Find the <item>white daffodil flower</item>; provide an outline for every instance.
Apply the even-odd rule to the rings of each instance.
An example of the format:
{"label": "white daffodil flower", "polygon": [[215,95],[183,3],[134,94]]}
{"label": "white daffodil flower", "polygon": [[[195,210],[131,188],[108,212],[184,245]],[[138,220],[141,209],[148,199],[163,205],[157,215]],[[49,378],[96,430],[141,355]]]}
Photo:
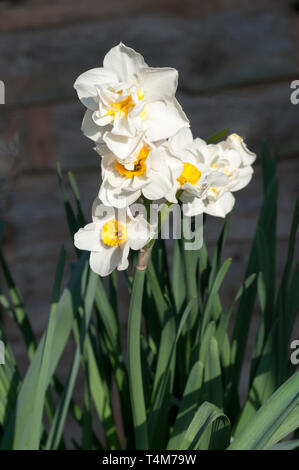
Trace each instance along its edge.
{"label": "white daffodil flower", "polygon": [[205,196],[209,188],[215,185],[219,186],[227,183],[228,179],[225,174],[212,168],[205,163],[205,155],[208,146],[201,138],[194,139],[190,129],[182,129],[176,135],[169,139],[167,147],[169,153],[180,159],[183,165],[182,171],[175,181],[171,189],[165,196],[169,202],[176,203],[178,192],[180,200],[185,204],[184,213],[188,216],[196,215],[198,213],[197,208],[197,201],[201,201]]}
{"label": "white daffodil flower", "polygon": [[[193,210],[201,211],[214,216],[225,217],[232,209],[235,203],[235,199],[232,193],[245,187],[251,180],[253,173],[252,165],[256,158],[256,154],[250,151],[247,147],[243,139],[237,134],[231,134],[226,140],[213,145],[208,145],[207,150],[204,154],[205,158],[205,163],[210,167],[225,174],[228,179],[227,184],[221,186],[215,183],[208,190],[205,197],[200,201],[196,201],[193,206]],[[195,207],[197,204],[197,210]]]}
{"label": "white daffodil flower", "polygon": [[93,271],[101,276],[108,276],[114,269],[125,270],[128,266],[128,255],[130,249],[138,250],[144,247],[154,235],[154,227],[148,224],[144,217],[140,215],[133,217],[129,208],[120,216],[116,217],[113,208],[104,206],[99,199],[95,199],[92,210],[93,216],[93,222],[88,224],[77,232],[74,237],[74,243],[77,248],[83,250],[90,251],[90,266]]}
{"label": "white daffodil flower", "polygon": [[165,197],[166,193],[170,191],[176,180],[183,171],[183,162],[166,151],[164,145],[156,147],[143,138],[139,140],[134,150],[126,160],[117,159],[116,155],[108,151],[102,145],[95,148],[102,156],[102,182],[99,193],[99,197],[105,205],[120,208],[128,206],[135,202],[142,195],[151,200],[159,200]]}
{"label": "white daffodil flower", "polygon": [[82,125],[82,130],[86,136],[97,142],[103,141],[118,158],[129,157],[133,139],[140,133],[144,133],[149,141],[154,142],[168,138],[176,133],[179,129],[189,126],[189,122],[181,107],[175,98],[179,73],[173,68],[153,68],[148,66],[140,54],[120,43],[106,54],[102,67],[92,69],[79,76],[74,85],[80,99],[87,108]]}

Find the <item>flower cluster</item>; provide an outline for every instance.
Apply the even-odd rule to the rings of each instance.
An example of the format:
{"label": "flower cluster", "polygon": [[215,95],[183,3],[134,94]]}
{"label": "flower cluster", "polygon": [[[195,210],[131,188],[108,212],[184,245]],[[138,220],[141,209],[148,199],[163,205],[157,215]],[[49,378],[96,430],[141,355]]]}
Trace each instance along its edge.
{"label": "flower cluster", "polygon": [[78,231],[75,237],[75,245],[80,249],[91,251],[90,260],[91,269],[102,276],[108,275],[116,268],[122,270],[127,268],[129,249],[140,250],[154,237],[156,228],[147,221],[143,215],[133,216],[129,207],[136,201],[164,201],[175,204],[181,201],[184,205],[184,212],[188,217],[203,213],[223,217],[232,209],[235,200],[232,192],[239,190],[248,184],[253,173],[252,166],[256,155],[249,151],[241,137],[235,134],[230,135],[225,141],[209,145],[202,139],[193,137],[189,125],[189,121],[175,97],[178,81],[178,72],[172,68],[154,68],[147,65],[140,54],[120,43],[106,54],[102,67],[95,68],[80,75],[74,85],[80,100],[87,108],[82,125],[82,132],[95,143],[95,150],[101,157],[102,181],[92,212],[93,222]]}

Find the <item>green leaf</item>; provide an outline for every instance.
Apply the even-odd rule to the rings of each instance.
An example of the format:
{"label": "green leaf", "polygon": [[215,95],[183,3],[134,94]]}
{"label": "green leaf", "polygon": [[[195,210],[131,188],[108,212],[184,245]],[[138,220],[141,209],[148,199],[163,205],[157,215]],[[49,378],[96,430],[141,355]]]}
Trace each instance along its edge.
{"label": "green leaf", "polygon": [[141,311],[144,285],[145,271],[135,270],[130,306],[128,326],[128,356],[129,374],[130,394],[135,434],[136,448],[145,450],[149,448],[147,422],[144,397],[141,364],[141,348],[140,339],[141,317]]}
{"label": "green leaf", "polygon": [[202,338],[199,347],[199,359],[204,365],[206,362],[206,356],[208,352],[210,344],[210,341],[213,336],[215,336],[216,329],[216,325],[214,321],[211,321],[208,325]]}
{"label": "green leaf", "polygon": [[[10,415],[9,421],[3,438],[2,445],[2,449],[26,449],[29,436],[27,430],[31,424],[32,414],[36,397],[38,393],[38,383],[42,353],[43,353],[45,342],[45,333],[41,340],[33,358],[21,387],[16,406]],[[48,369],[47,384],[49,384],[65,346],[70,333],[77,310],[81,301],[81,291],[82,274],[83,270],[87,268],[87,254],[83,253],[79,262],[73,272],[69,283],[56,307],[56,318],[54,335],[55,337],[55,345],[51,352],[51,360]]]}
{"label": "green leaf", "polygon": [[64,186],[62,174],[61,167],[59,162],[57,162],[57,172],[58,180],[65,208],[67,219],[69,229],[72,240],[73,240],[74,234],[78,231],[79,227],[79,226],[78,222],[71,205],[68,198],[65,186]]}
{"label": "green leaf", "polygon": [[206,143],[209,144],[213,144],[220,140],[225,139],[227,136],[229,132],[229,128],[224,128],[216,133],[210,137],[206,139]]}
{"label": "green leaf", "polygon": [[294,439],[296,440],[292,440],[279,443],[274,445],[268,449],[266,450],[294,450],[298,448],[299,446],[299,439]]}
{"label": "green leaf", "polygon": [[201,335],[203,335],[206,328],[211,318],[212,309],[214,305],[216,297],[229,267],[231,263],[231,259],[229,257],[223,264],[219,270],[212,285],[202,314]]}
{"label": "green leaf", "polygon": [[219,270],[221,264],[221,260],[223,248],[226,240],[230,223],[232,212],[230,212],[225,218],[224,224],[218,240],[211,264],[211,270],[209,278],[209,288],[210,290],[212,285],[215,280],[216,274]]}
{"label": "green leaf", "polygon": [[85,373],[87,377],[84,388],[84,405],[83,416],[82,429],[82,433],[81,450],[88,450],[92,449],[93,442],[92,427],[92,403],[91,392],[89,384],[90,382],[89,377],[89,370],[88,363],[86,360],[85,365]]}
{"label": "green leaf", "polygon": [[166,302],[164,296],[162,292],[160,283],[151,259],[149,259],[146,274],[150,286],[157,312],[160,322],[161,328],[163,324],[165,312],[167,308]]}
{"label": "green leaf", "polygon": [[276,172],[276,163],[274,159],[272,157],[269,150],[268,146],[266,142],[263,142],[261,152],[262,162],[263,174],[263,178],[264,192],[266,193],[267,190],[269,185],[270,185],[272,180],[275,176]]}
{"label": "green leaf", "polygon": [[267,445],[267,448],[269,448],[273,445],[280,441],[297,429],[299,428],[299,405],[297,405],[291,412],[274,434],[271,437]]}
{"label": "green leaf", "polygon": [[247,399],[244,405],[235,430],[236,434],[246,426],[251,416],[255,414],[258,409],[265,403],[275,390],[276,384],[276,374],[275,351],[275,342],[274,342],[276,331],[275,325],[273,325],[272,331],[268,337],[261,356],[259,359],[255,375],[251,385]]}
{"label": "green leaf", "polygon": [[[89,382],[89,388],[91,391],[92,399],[103,427],[107,443],[107,444],[111,450],[119,449],[120,446],[116,432],[116,429],[113,416],[111,401],[111,389],[110,385],[103,376],[103,371],[101,371],[95,353],[95,347],[91,339],[90,335],[88,335],[85,342],[84,349],[84,354],[85,362],[88,368],[88,375],[86,372],[87,379]],[[131,410],[129,404],[127,406],[130,413]]]}
{"label": "green leaf", "polygon": [[32,328],[31,327],[22,297],[16,286],[13,278],[7,264],[2,251],[0,247],[0,265],[1,265],[5,281],[6,281],[13,308],[14,318],[24,337],[29,358],[32,359],[36,346],[36,344]]}
{"label": "green leaf", "polygon": [[199,360],[193,366],[189,375],[176,418],[172,434],[167,447],[168,450],[174,450],[178,449],[184,434],[191,421],[198,406],[203,379],[203,363]]}
{"label": "green leaf", "polygon": [[29,437],[26,448],[34,450],[39,449],[40,438],[42,426],[43,411],[45,402],[46,392],[48,385],[48,375],[51,358],[51,352],[54,346],[54,337],[56,318],[56,309],[59,296],[64,268],[66,254],[64,248],[62,248],[60,253],[59,260],[56,271],[55,279],[52,296],[52,304],[49,317],[48,325],[46,330],[38,377],[37,387],[38,393],[36,397],[31,422],[31,427],[27,430]]}
{"label": "green leaf", "polygon": [[197,266],[197,262],[198,260],[196,256],[194,256],[194,250],[188,250],[184,249],[183,253],[184,265],[184,270],[186,278],[186,296],[187,302],[193,301],[193,306],[188,322],[188,329],[191,330],[198,318],[198,290],[196,274]]}
{"label": "green leaf", "polygon": [[[164,444],[164,440],[167,439],[169,423],[168,415],[170,406],[170,397],[173,386],[175,370],[175,343],[176,333],[175,318],[173,313],[170,309],[165,312],[165,323],[162,330],[160,345],[158,354],[152,394],[152,411],[149,417],[149,428],[151,448],[161,448]],[[157,433],[156,426],[159,426],[159,432]]]}
{"label": "green leaf", "polygon": [[[277,298],[276,307],[276,313],[279,320],[277,343],[277,347],[280,352],[284,353],[277,356],[278,365],[278,384],[281,384],[287,376],[287,362],[285,359],[288,349],[288,347],[298,307],[296,305],[296,298],[298,298],[298,287],[289,296],[290,290],[294,289],[294,283],[298,285],[299,282],[298,265],[295,269],[295,273],[290,287],[288,287],[294,257],[294,253],[296,240],[296,236],[299,224],[299,199],[297,199],[296,206],[294,211],[288,246],[288,253],[280,287]],[[295,305],[295,309],[291,309],[293,305]]]}
{"label": "green leaf", "polygon": [[[170,394],[172,390],[173,383],[174,361],[177,344],[181,336],[191,311],[192,311],[193,301],[190,301],[185,310],[180,321],[175,337],[173,337],[174,329],[174,325],[172,319],[168,317],[167,320],[164,331],[165,338],[163,338],[163,331],[159,353],[161,364],[163,364],[164,370],[161,376],[162,369],[161,365],[157,366],[156,376],[159,373],[159,381],[157,381],[157,391],[153,396],[154,402],[149,417],[149,426],[151,441],[154,439],[152,447],[156,448],[158,440],[160,449],[163,443],[159,438],[162,424],[168,424],[169,421],[168,416],[170,401]],[[167,342],[167,347],[165,342]]]}
{"label": "green leaf", "polygon": [[[224,434],[221,440],[224,441],[229,442],[230,432],[230,425],[229,420],[225,414],[218,408],[214,405],[208,402],[204,402],[199,408],[190,424],[185,433],[184,437],[181,442],[180,446],[178,450],[197,450],[205,433],[209,426],[215,423],[221,421],[219,422],[215,432],[213,428],[210,433],[219,432],[219,428],[224,430]],[[211,441],[213,438],[211,434]]]}
{"label": "green leaf", "polygon": [[229,448],[231,450],[253,450],[266,449],[270,445],[276,444],[272,439],[275,433],[279,433],[279,431],[299,403],[299,373],[295,373],[290,379],[286,381],[252,417],[246,424],[240,432],[236,434],[232,443]]}
{"label": "green leaf", "polygon": [[266,327],[265,314],[267,299],[267,289],[264,281],[264,277],[262,271],[258,276],[257,285],[258,297],[260,305],[261,310],[261,314],[259,327],[256,336],[255,343],[252,355],[250,371],[250,380],[249,382],[251,386],[253,380],[256,375],[260,360],[263,354],[263,350],[265,345],[265,341],[267,337]]}
{"label": "green leaf", "polygon": [[174,240],[173,268],[172,273],[172,285],[175,304],[176,312],[181,312],[186,298],[186,280],[184,266],[182,250],[182,245],[181,240]]}
{"label": "green leaf", "polygon": [[68,177],[72,190],[73,194],[74,194],[77,206],[77,217],[78,223],[81,227],[82,226],[86,224],[85,218],[82,209],[80,199],[80,194],[76,179],[73,173],[69,171],[68,173]]}
{"label": "green leaf", "polygon": [[63,392],[59,405],[56,410],[54,418],[48,437],[46,445],[46,449],[51,450],[57,449],[61,439],[66,418],[75,384],[75,382],[78,372],[82,354],[83,354],[83,347],[89,324],[93,305],[97,280],[97,275],[89,271],[88,281],[85,293],[84,301],[83,318],[81,322],[80,335],[79,341]]}
{"label": "green leaf", "polygon": [[[233,368],[233,379],[235,391],[236,391],[239,381],[246,348],[251,318],[254,306],[256,291],[256,285],[252,284],[250,288],[244,291],[240,301],[233,332],[233,342],[235,346],[232,368]],[[273,224],[276,218],[277,181],[275,176],[267,186],[267,189],[260,214],[258,224],[264,231],[265,235],[269,241],[269,252],[274,253],[273,240],[275,236],[275,229]],[[255,237],[251,250],[248,265],[246,271],[245,278],[259,271],[258,253],[257,244],[257,237]]]}
{"label": "green leaf", "polygon": [[209,342],[209,346],[207,352],[206,358],[204,380],[203,391],[203,395],[205,400],[209,399],[211,403],[212,403],[222,410],[223,406],[223,398],[222,381],[220,359],[218,344],[216,339],[212,337]]}

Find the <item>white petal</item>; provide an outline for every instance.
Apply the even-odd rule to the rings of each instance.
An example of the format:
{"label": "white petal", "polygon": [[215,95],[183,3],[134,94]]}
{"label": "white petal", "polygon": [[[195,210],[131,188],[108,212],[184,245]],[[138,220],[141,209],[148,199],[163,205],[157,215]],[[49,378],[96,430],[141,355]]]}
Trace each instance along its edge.
{"label": "white petal", "polygon": [[74,88],[76,89],[78,96],[82,103],[88,108],[92,110],[97,110],[98,106],[97,102],[98,92],[97,87],[104,84],[108,84],[110,85],[117,82],[117,77],[115,73],[111,70],[107,70],[103,68],[94,68],[80,75],[77,79],[74,84]]}
{"label": "white petal", "polygon": [[241,137],[236,134],[231,134],[231,135],[227,137],[226,141],[234,148],[239,152],[242,159],[244,165],[252,165],[254,162],[256,158],[256,154],[255,153],[250,151]]}
{"label": "white petal", "polygon": [[120,271],[125,270],[128,268],[129,264],[128,258],[130,246],[129,247],[129,243],[125,243],[121,245],[120,244],[121,254],[121,260],[117,268]]}
{"label": "white petal", "polygon": [[238,168],[243,164],[242,159],[240,154],[237,150],[233,149],[229,149],[226,153],[226,157],[228,161],[230,166],[233,168]]}
{"label": "white petal", "polygon": [[176,181],[173,185],[171,189],[165,194],[165,198],[168,199],[166,200],[172,203],[177,203],[176,193],[180,188],[180,184]]}
{"label": "white petal", "polygon": [[226,185],[229,181],[229,180],[226,174],[221,172],[215,171],[211,171],[206,175],[205,182],[206,182],[212,187],[217,187]]}
{"label": "white petal", "polygon": [[102,115],[100,111],[95,111],[92,116],[93,120],[96,125],[101,127],[106,126],[112,123],[113,121],[113,115],[109,114],[108,112],[104,111],[104,115],[103,113]]}
{"label": "white petal", "polygon": [[97,223],[89,223],[84,228],[80,228],[78,232],[74,236],[74,244],[77,248],[81,250],[94,251],[101,251],[100,236],[99,230],[97,230]]}
{"label": "white petal", "polygon": [[93,116],[93,111],[92,111],[88,109],[85,114],[83,119],[82,126],[81,128],[85,136],[96,142],[100,140],[101,139],[103,134],[107,131],[107,127],[101,127],[96,124],[95,123],[92,116]]}
{"label": "white petal", "polygon": [[176,153],[176,152],[187,148],[192,146],[193,144],[193,137],[190,128],[186,127],[186,128],[181,129],[173,136],[169,139],[169,146],[171,151]]}
{"label": "white petal", "polygon": [[252,178],[253,172],[253,170],[251,166],[247,166],[249,167],[240,168],[237,173],[236,177],[236,181],[234,185],[230,186],[230,191],[237,191],[242,189],[246,186],[248,185]]}
{"label": "white petal", "polygon": [[173,182],[182,174],[184,167],[184,162],[180,160],[179,159],[169,155],[168,157],[168,154],[165,158],[165,162],[170,171],[172,175]]}
{"label": "white petal", "polygon": [[[183,208],[183,212],[185,216],[190,217],[198,215],[203,213],[204,211],[204,205],[202,201],[202,200],[192,196],[186,197],[186,194],[184,193],[185,198],[184,196]],[[183,199],[183,195],[182,194],[181,199]]]}
{"label": "white petal", "polygon": [[141,194],[141,190],[128,191],[124,188],[120,189],[111,187],[107,184],[102,184],[99,191],[99,198],[102,199],[105,205],[117,208],[122,208],[126,207],[131,204],[132,204],[139,198]]}
{"label": "white petal", "polygon": [[205,207],[205,212],[210,215],[224,218],[232,209],[234,205],[235,201],[235,200],[234,196],[229,192],[225,192],[217,201],[213,202],[209,201]]}
{"label": "white petal", "polygon": [[90,261],[89,259],[90,266],[93,271],[101,276],[106,276],[110,274],[120,263],[122,258],[122,253],[118,246],[113,247],[109,247],[105,248],[100,252],[91,252],[90,257]]}
{"label": "white petal", "polygon": [[130,246],[133,250],[138,250],[144,247],[148,243],[150,239],[153,234],[151,230],[150,226],[147,222],[142,216],[139,216],[129,223],[128,228],[128,235]]}
{"label": "white petal", "polygon": [[161,101],[151,103],[147,104],[145,111],[147,118],[145,122],[147,130],[146,133],[147,138],[153,142],[168,138],[172,136],[182,128],[189,126],[189,122],[177,101],[175,99],[173,103],[165,103]]}
{"label": "white petal", "polygon": [[147,199],[152,200],[157,200],[163,198],[171,189],[173,184],[170,178],[163,174],[163,172],[159,173],[155,172],[149,182],[142,190],[142,192]]}
{"label": "white petal", "polygon": [[139,135],[134,138],[131,138],[127,136],[120,135],[116,135],[110,132],[106,132],[103,137],[103,139],[107,146],[111,151],[111,152],[115,154],[119,160],[124,160],[128,159],[133,152],[135,152],[142,138],[142,135]]}
{"label": "white petal", "polygon": [[142,89],[145,95],[147,101],[172,100],[175,95],[178,83],[178,73],[176,69],[170,68],[158,68],[146,67],[140,71],[139,77]]}
{"label": "white petal", "polygon": [[117,113],[115,116],[113,123],[113,127],[111,131],[111,133],[116,135],[117,136],[123,136],[131,138],[135,136],[136,131],[133,124],[133,120],[129,118],[129,117],[122,113]]}
{"label": "white petal", "polygon": [[121,43],[120,44],[112,48],[106,55],[103,63],[104,67],[111,70],[115,72],[117,76],[120,81],[127,81],[133,78],[138,76],[139,70],[147,65],[144,60],[141,54],[137,53],[137,52]]}

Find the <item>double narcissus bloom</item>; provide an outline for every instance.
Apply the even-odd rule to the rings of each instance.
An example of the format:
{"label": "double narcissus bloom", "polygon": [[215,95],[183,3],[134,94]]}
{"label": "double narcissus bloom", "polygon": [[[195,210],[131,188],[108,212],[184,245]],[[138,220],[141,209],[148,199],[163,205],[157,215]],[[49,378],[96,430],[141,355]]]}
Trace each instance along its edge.
{"label": "double narcissus bloom", "polygon": [[[102,181],[92,212],[93,222],[78,231],[75,237],[76,248],[90,251],[90,267],[101,276],[108,275],[115,269],[127,269],[129,248],[140,250],[154,237],[158,227],[149,224],[144,216],[133,217],[129,206],[140,200],[147,205],[152,201],[184,204],[184,215],[195,216],[203,213],[223,217],[232,210],[235,200],[232,193],[241,189],[249,183],[253,173],[252,165],[257,155],[248,150],[242,138],[236,134],[232,134],[224,141],[209,145],[200,138],[193,138],[187,118],[175,97],[179,75],[175,69],[149,67],[140,54],[121,43],[109,51],[104,59],[103,66],[88,71],[79,76],[74,85],[80,99],[87,109],[82,124],[83,133],[95,142],[95,149],[101,157]],[[124,209],[125,214],[120,220],[118,213]]]}
{"label": "double narcissus bloom", "polygon": [[164,151],[163,145],[156,146],[145,139],[140,139],[135,149],[131,154],[130,158],[123,160],[118,159],[115,154],[102,148],[97,146],[97,150],[102,156],[102,183],[99,193],[99,197],[104,204],[113,206],[119,208],[128,206],[136,201],[142,195],[147,199],[156,201],[164,198],[167,192],[171,190],[175,183],[176,179],[181,174],[183,167],[183,163],[172,155]]}
{"label": "double narcissus bloom", "polygon": [[129,249],[138,250],[144,247],[154,235],[154,228],[150,226],[142,215],[135,217],[134,218],[129,208],[121,216],[114,211],[112,207],[105,207],[100,200],[95,199],[92,210],[92,218],[93,222],[88,224],[83,228],[79,229],[74,238],[74,243],[77,248],[83,250],[90,251],[90,266],[94,272],[102,276],[109,275],[114,269],[123,270],[127,269],[128,263]]}
{"label": "double narcissus bloom", "polygon": [[189,121],[175,98],[178,80],[178,72],[171,68],[153,68],[148,66],[140,54],[120,43],[106,54],[103,63],[103,67],[96,68],[83,73],[76,81],[74,86],[82,103],[88,108],[84,117],[82,127],[84,134],[97,142],[101,139],[113,153],[120,159],[128,158],[135,147],[135,141],[142,134],[151,142],[156,142],[174,135],[179,129],[189,126]]}

